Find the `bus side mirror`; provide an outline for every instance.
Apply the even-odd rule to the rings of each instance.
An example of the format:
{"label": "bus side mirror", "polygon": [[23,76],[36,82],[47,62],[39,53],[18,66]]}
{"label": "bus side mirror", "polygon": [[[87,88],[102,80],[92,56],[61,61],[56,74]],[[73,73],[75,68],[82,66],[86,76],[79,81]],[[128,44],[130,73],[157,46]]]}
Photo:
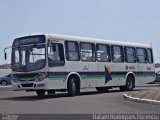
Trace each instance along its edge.
{"label": "bus side mirror", "polygon": [[6,61],[7,59],[7,53],[5,51],[4,55]]}
{"label": "bus side mirror", "polygon": [[7,54],[6,50],[11,48],[13,47],[8,46],[10,47],[6,47],[4,50],[4,57],[6,61],[7,59]]}
{"label": "bus side mirror", "polygon": [[5,60],[7,60],[7,56],[6,49],[8,48],[5,48],[4,51],[4,56]]}

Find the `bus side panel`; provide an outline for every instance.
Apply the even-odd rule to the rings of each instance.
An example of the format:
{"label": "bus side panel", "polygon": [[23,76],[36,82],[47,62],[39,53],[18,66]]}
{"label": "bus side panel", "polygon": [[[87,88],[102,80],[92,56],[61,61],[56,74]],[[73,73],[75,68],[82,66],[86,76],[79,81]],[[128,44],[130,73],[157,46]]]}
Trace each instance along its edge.
{"label": "bus side panel", "polygon": [[72,62],[74,61],[68,61],[67,60],[66,65],[67,70],[65,70],[69,73],[70,72],[74,72],[78,73],[81,77],[80,85],[82,85],[79,87],[83,88],[94,87],[97,85],[97,63],[95,62],[90,62],[76,61]]}
{"label": "bus side panel", "polygon": [[51,89],[66,89],[66,82],[65,84],[66,76],[67,76],[65,70],[65,66],[59,66],[61,67],[57,67],[49,68],[48,77],[48,88]]}
{"label": "bus side panel", "polygon": [[126,73],[123,71],[125,71],[125,67],[124,63],[109,63],[99,62],[98,65],[98,72],[102,72],[102,75],[99,76],[99,79],[97,85],[98,87],[105,86],[120,86],[125,85]]}
{"label": "bus side panel", "polygon": [[143,63],[143,64],[138,63],[137,65],[137,69],[136,78],[137,78],[136,82],[136,86],[139,86],[147,84],[145,83],[153,82],[155,78],[155,68],[154,64]]}

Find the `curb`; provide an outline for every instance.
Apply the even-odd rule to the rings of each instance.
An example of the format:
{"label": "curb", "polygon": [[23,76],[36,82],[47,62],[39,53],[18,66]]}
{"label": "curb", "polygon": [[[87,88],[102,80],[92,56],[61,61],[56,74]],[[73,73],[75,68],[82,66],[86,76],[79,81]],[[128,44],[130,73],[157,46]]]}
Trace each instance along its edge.
{"label": "curb", "polygon": [[142,99],[134,97],[129,96],[126,94],[123,95],[124,99],[136,102],[142,103],[153,104],[157,105],[158,103],[160,106],[160,101],[153,100],[149,99]]}

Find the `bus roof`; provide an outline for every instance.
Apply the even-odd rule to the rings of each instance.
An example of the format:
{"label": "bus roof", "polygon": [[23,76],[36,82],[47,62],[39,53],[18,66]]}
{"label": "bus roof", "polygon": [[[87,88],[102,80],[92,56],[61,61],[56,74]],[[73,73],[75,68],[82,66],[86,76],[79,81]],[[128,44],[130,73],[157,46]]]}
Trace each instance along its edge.
{"label": "bus roof", "polygon": [[117,45],[126,46],[141,47],[145,47],[150,48],[152,47],[151,43],[149,44],[134,43],[130,42],[126,42],[111,40],[100,39],[92,38],[83,37],[71,36],[66,35],[52,34],[47,34],[49,35],[49,39],[53,39],[66,40],[78,41],[85,42],[97,43],[104,44],[108,44]]}
{"label": "bus roof", "polygon": [[111,40],[100,39],[92,38],[83,37],[71,36],[67,35],[53,34],[47,34],[49,33],[45,34],[41,34],[41,33],[39,34],[31,34],[28,36],[37,35],[44,35],[48,37],[48,39],[52,40],[53,39],[62,40],[75,41],[88,42],[92,43],[107,44],[118,45],[125,46],[138,47],[151,48],[152,46],[150,42],[150,44],[134,43],[130,42],[126,42]]}

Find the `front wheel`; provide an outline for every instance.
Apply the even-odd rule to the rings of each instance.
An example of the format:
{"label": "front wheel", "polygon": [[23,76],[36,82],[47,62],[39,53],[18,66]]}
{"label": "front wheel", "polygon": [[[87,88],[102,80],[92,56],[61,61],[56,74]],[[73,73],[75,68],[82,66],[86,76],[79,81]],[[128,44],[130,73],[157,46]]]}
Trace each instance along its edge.
{"label": "front wheel", "polygon": [[40,97],[44,97],[45,94],[45,90],[37,90],[36,92],[39,98]]}

